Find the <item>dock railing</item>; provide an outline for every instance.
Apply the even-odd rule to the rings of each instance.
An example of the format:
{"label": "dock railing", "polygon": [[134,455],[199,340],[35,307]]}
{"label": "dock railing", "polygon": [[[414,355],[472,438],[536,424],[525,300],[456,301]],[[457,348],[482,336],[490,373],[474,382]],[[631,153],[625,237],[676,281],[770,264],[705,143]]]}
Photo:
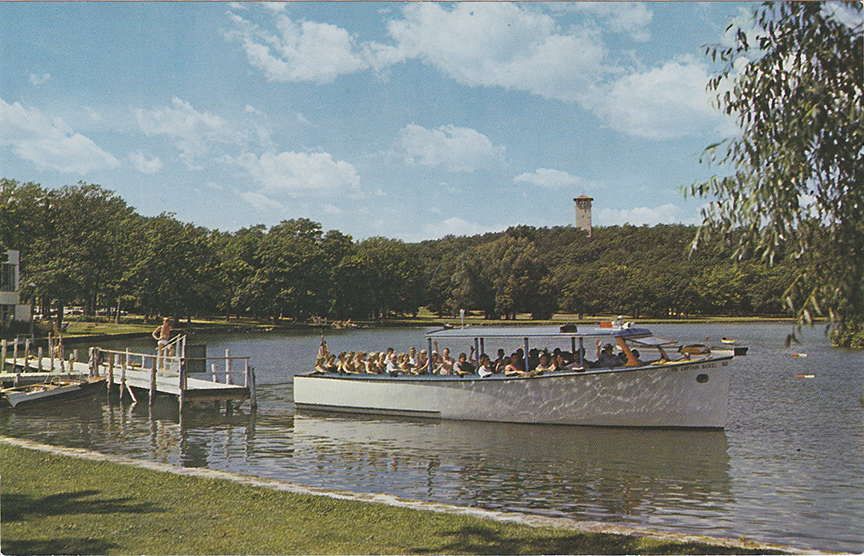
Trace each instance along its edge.
{"label": "dock railing", "polygon": [[[0,340],[0,374],[8,371],[17,372],[18,365],[26,371],[33,367],[35,371],[43,371],[45,367],[42,363],[47,360],[48,364],[48,370],[52,373],[56,370],[62,373],[73,373],[75,364],[79,359],[77,348],[67,355],[62,348],[62,344],[49,342],[47,354],[42,346],[36,348],[35,353],[31,353],[36,343],[29,335],[20,335],[14,340]],[[7,363],[11,355],[12,362],[11,366]]]}
{"label": "dock railing", "polygon": [[[195,373],[202,378],[192,377],[198,381],[247,388],[253,408],[257,407],[254,370],[250,365],[250,357],[232,357],[227,348],[224,357],[185,358],[186,336],[179,336],[170,343],[151,354],[133,352],[129,349],[117,350],[91,348],[90,367],[92,376],[106,376],[108,389],[117,382],[118,372],[121,397],[126,391],[136,403],[137,400],[127,379],[128,373],[149,373],[149,401],[151,406],[159,389],[159,381],[176,389],[182,407],[186,392],[191,389],[189,384],[188,361],[203,361],[206,369],[207,363],[211,363],[212,373]],[[209,377],[211,381],[206,381],[204,377]]]}

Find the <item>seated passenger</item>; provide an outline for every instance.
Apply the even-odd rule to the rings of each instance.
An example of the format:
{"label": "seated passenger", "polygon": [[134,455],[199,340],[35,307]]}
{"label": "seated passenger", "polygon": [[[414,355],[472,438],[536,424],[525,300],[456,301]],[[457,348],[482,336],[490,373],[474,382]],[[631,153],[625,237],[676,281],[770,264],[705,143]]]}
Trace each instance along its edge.
{"label": "seated passenger", "polygon": [[621,366],[622,364],[619,358],[613,354],[613,345],[608,343],[601,348],[601,342],[599,339],[597,342],[597,362],[593,365],[597,368],[612,368]]}
{"label": "seated passenger", "polygon": [[441,357],[437,351],[433,351],[430,360],[429,369],[429,373],[437,375],[441,373],[441,363],[442,365]]}
{"label": "seated passenger", "polygon": [[453,369],[455,364],[455,360],[450,356],[450,352],[448,348],[444,348],[441,354],[441,370],[440,374],[447,375],[453,374]]}
{"label": "seated passenger", "polygon": [[330,354],[327,361],[326,367],[326,371],[330,373],[335,373],[339,372],[339,365],[335,355]]}
{"label": "seated passenger", "polygon": [[479,358],[479,365],[477,373],[481,378],[485,378],[494,374],[493,365],[488,355],[484,353]]}
{"label": "seated passenger", "polygon": [[518,348],[511,356],[511,364],[519,370],[524,372],[526,369],[526,364],[524,356],[524,351],[522,348]]}
{"label": "seated passenger", "polygon": [[511,357],[505,357],[504,361],[505,365],[504,368],[504,372],[505,376],[519,376],[524,375],[524,371],[523,371],[514,365]]}
{"label": "seated passenger", "polygon": [[[474,374],[476,367],[472,362],[468,360],[468,356],[464,352],[459,355],[458,361],[454,364],[453,369],[456,375],[464,376]],[[475,354],[473,345],[471,348],[471,355]]]}
{"label": "seated passenger", "polygon": [[337,368],[337,372],[345,374],[343,373],[345,372],[344,368],[346,361],[347,355],[345,352],[341,352],[338,357],[336,364]]}
{"label": "seated passenger", "polygon": [[532,369],[536,368],[539,363],[539,359],[540,353],[537,348],[531,348],[528,353],[527,365],[526,369]]}
{"label": "seated passenger", "polygon": [[367,367],[366,352],[358,351],[355,356],[355,369],[358,374],[365,374],[367,371]]}
{"label": "seated passenger", "polygon": [[379,366],[379,352],[370,352],[367,357],[366,362],[366,373],[373,374],[381,374],[381,370]]}
{"label": "seated passenger", "polygon": [[326,358],[322,356],[323,357],[317,357],[316,361],[315,372],[318,373],[327,373],[326,364]]}
{"label": "seated passenger", "polygon": [[401,370],[398,363],[397,356],[395,352],[389,352],[386,361],[386,369],[385,369],[388,374],[394,375],[398,374]]}
{"label": "seated passenger", "polygon": [[505,357],[505,353],[504,349],[497,349],[497,359],[493,362],[494,368],[494,373],[503,373],[505,365],[504,362]]}
{"label": "seated passenger", "polygon": [[568,362],[567,362],[565,354],[562,352],[558,352],[560,353],[555,354],[552,363],[554,370],[558,371],[562,371],[567,369]]}
{"label": "seated passenger", "polygon": [[399,356],[398,360],[398,364],[400,371],[404,374],[413,374],[413,372],[416,367],[415,365],[411,363],[410,356],[404,353]]}
{"label": "seated passenger", "polygon": [[376,366],[377,374],[385,374],[387,371],[387,352],[380,352],[376,362]]}
{"label": "seated passenger", "polygon": [[345,374],[357,374],[357,370],[355,368],[355,359],[353,353],[349,353],[349,355],[343,363],[342,368],[342,372]]}
{"label": "seated passenger", "polygon": [[421,351],[417,361],[417,365],[415,369],[415,374],[429,374],[429,360],[427,351],[424,349]]}
{"label": "seated passenger", "polygon": [[548,354],[542,353],[539,357],[539,361],[537,366],[533,369],[533,373],[538,374],[545,372],[549,372],[555,369],[550,363],[550,359]]}

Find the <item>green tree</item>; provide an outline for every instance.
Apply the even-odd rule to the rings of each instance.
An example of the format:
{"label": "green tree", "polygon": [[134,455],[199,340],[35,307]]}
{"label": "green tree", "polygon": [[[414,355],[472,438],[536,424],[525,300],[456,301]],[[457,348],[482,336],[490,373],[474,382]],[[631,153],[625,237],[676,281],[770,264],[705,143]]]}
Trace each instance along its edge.
{"label": "green tree", "polygon": [[123,278],[121,290],[135,299],[138,306],[148,315],[155,312],[164,316],[173,316],[177,319],[215,310],[214,297],[218,291],[219,261],[211,244],[210,233],[207,229],[177,221],[172,214],[164,213],[155,217],[138,219],[129,237],[132,263]]}
{"label": "green tree", "polygon": [[391,313],[413,315],[417,313],[424,297],[423,271],[420,265],[417,247],[399,240],[380,237],[373,237],[359,243],[359,253],[366,260],[373,274],[369,289],[366,293],[373,301],[374,312],[385,318]]}
{"label": "green tree", "polygon": [[752,27],[731,25],[730,30],[735,39],[732,46],[709,46],[705,52],[725,66],[709,83],[709,88],[717,92],[718,105],[725,113],[736,118],[742,135],[707,148],[705,155],[708,161],[732,168],[732,174],[692,185],[689,194],[715,198],[703,213],[704,223],[696,242],[718,234],[727,239],[737,230],[736,258],[756,256],[773,263],[785,254],[801,262],[786,293],[787,304],[794,309],[801,324],[810,323],[815,315],[830,315],[838,341],[851,342],[849,331],[861,330],[864,319],[864,153],[864,82],[862,6],[858,3],[781,2],[764,4],[752,10]]}
{"label": "green tree", "polygon": [[36,284],[36,292],[43,300],[44,309],[52,302],[58,314],[58,324],[62,324],[63,308],[74,302],[82,303],[87,314],[93,314],[98,306],[112,296],[123,272],[123,257],[125,233],[135,212],[116,194],[97,185],[81,183],[56,190],[46,190],[32,184],[18,185],[4,179],[3,191],[13,191],[12,195],[6,195],[3,223],[3,241],[16,244],[21,251],[25,264],[22,269],[27,281]]}

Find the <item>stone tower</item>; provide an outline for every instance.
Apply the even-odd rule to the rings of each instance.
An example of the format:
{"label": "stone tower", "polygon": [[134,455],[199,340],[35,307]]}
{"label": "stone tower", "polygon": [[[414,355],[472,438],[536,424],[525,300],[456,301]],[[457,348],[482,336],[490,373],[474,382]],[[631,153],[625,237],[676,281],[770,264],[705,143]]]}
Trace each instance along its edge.
{"label": "stone tower", "polygon": [[576,227],[587,231],[589,237],[591,237],[592,229],[592,206],[593,198],[584,195],[574,199],[576,220],[575,221]]}

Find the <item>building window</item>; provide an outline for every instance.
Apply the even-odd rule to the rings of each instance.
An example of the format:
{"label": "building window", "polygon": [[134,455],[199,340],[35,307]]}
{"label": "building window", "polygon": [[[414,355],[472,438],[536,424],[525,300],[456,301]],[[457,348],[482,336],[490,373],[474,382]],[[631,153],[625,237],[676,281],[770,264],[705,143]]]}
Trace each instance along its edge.
{"label": "building window", "polygon": [[15,312],[15,305],[0,305],[0,325],[9,325],[14,318]]}
{"label": "building window", "polygon": [[16,291],[16,286],[15,282],[16,276],[16,265],[5,263],[0,265],[0,291]]}

